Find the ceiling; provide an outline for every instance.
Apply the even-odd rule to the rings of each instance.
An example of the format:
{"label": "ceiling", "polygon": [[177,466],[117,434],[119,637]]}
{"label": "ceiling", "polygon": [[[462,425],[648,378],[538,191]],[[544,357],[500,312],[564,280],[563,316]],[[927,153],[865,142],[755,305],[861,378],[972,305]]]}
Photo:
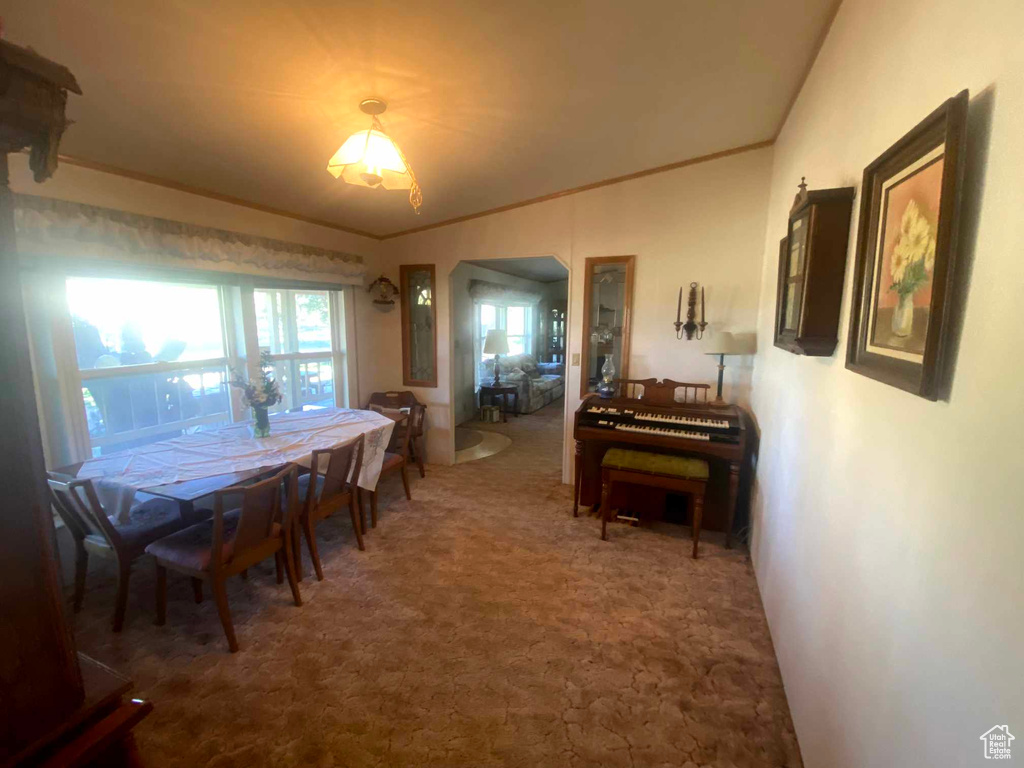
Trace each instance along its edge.
{"label": "ceiling", "polygon": [[[455,0],[333,2],[329,0],[169,0],[160,3],[135,0],[36,0],[8,5],[3,12],[7,39],[61,62],[75,73],[85,95],[69,97],[70,126],[61,149],[67,155],[208,190],[379,235],[390,234],[642,170],[769,139],[775,136],[832,14],[837,0],[655,0],[499,1]],[[350,133],[369,126],[357,103],[372,94],[390,102],[382,121],[408,157],[425,192],[421,216],[411,211],[406,193],[354,187],[332,178],[325,163]]]}
{"label": "ceiling", "polygon": [[504,274],[541,282],[552,282],[568,280],[568,270],[555,257],[545,257],[514,258],[479,260],[465,260],[466,263],[493,270]]}

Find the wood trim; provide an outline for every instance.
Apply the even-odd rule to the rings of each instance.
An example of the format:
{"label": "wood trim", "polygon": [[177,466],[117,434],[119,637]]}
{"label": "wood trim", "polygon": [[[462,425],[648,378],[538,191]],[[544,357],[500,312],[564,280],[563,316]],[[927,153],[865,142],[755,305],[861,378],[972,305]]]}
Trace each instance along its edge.
{"label": "wood trim", "polygon": [[[399,284],[401,305],[403,385],[430,388],[437,388],[438,366],[437,343],[437,307],[438,295],[435,264],[402,264],[400,268],[400,279]],[[410,298],[407,288],[407,277],[411,271],[429,271],[431,278],[432,299],[431,303],[433,355],[434,359],[433,376],[430,380],[418,380],[411,377],[410,365],[411,357],[411,320],[408,302]]]}
{"label": "wood trim", "polygon": [[583,309],[581,329],[582,337],[580,376],[580,395],[582,399],[588,395],[587,382],[587,372],[589,368],[590,342],[589,324],[594,268],[599,265],[624,263],[626,267],[626,279],[624,287],[624,316],[622,334],[622,350],[619,365],[619,379],[628,379],[630,351],[632,304],[636,255],[625,255],[623,256],[589,257],[585,259]]}
{"label": "wood trim", "polygon": [[379,236],[379,240],[386,240],[442,227],[565,197],[583,192],[681,168],[727,157],[772,146],[775,138],[688,159],[568,189],[510,204],[401,231]]}
{"label": "wood trim", "polygon": [[82,158],[60,154],[58,159],[61,164],[76,166],[154,185],[160,186],[189,194],[200,196],[230,204],[248,208],[264,213],[289,218],[311,224],[371,239],[380,240],[381,236],[328,221],[280,209],[183,183]]}
{"label": "wood trim", "polygon": [[795,104],[804,88],[833,25],[843,0],[834,0],[834,4],[829,13],[827,21],[818,38],[798,84],[789,101],[772,139],[772,144],[777,140],[790,116]]}

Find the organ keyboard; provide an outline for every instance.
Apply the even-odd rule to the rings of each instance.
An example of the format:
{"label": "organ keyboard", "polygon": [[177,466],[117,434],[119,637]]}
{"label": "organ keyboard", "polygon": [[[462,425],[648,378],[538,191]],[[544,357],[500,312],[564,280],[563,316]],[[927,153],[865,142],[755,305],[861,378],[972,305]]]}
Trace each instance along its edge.
{"label": "organ keyboard", "polygon": [[657,452],[693,455],[728,469],[728,499],[726,513],[727,546],[731,544],[731,531],[737,501],[740,475],[746,453],[747,413],[736,406],[716,407],[683,403],[654,405],[632,398],[601,399],[595,396],[587,396],[576,412],[574,430],[576,445],[575,509],[579,504],[594,505],[600,501],[600,465],[605,451],[613,446],[637,448]]}

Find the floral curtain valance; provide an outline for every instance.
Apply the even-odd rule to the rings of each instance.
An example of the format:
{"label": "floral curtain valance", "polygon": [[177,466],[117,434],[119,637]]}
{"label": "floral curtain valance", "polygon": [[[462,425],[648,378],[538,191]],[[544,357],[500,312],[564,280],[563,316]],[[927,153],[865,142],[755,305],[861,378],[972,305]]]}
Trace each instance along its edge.
{"label": "floral curtain valance", "polygon": [[361,284],[364,271],[363,259],[356,255],[268,238],[178,222],[89,205],[19,194],[15,198],[15,222],[19,255],[24,262],[31,263],[50,257],[124,263],[144,266],[201,269],[343,284]]}
{"label": "floral curtain valance", "polygon": [[540,302],[543,297],[542,293],[482,280],[474,279],[470,281],[469,293],[474,300],[498,303],[520,303],[535,304]]}

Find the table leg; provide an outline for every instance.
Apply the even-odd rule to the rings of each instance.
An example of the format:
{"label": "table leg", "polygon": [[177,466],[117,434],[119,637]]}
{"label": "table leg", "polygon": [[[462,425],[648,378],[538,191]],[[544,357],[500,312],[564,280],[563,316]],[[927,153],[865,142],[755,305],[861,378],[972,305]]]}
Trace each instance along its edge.
{"label": "table leg", "polygon": [[192,525],[198,522],[195,518],[194,501],[179,501],[179,514],[183,522],[188,525]]}
{"label": "table leg", "polygon": [[507,423],[508,397],[508,392],[504,392],[500,394],[502,403],[501,407],[501,411],[502,423]]}
{"label": "table leg", "polygon": [[732,539],[733,527],[738,499],[740,468],[740,462],[729,462],[729,469],[728,494],[728,501],[726,531],[726,539],[725,544],[726,548],[732,548]]}

